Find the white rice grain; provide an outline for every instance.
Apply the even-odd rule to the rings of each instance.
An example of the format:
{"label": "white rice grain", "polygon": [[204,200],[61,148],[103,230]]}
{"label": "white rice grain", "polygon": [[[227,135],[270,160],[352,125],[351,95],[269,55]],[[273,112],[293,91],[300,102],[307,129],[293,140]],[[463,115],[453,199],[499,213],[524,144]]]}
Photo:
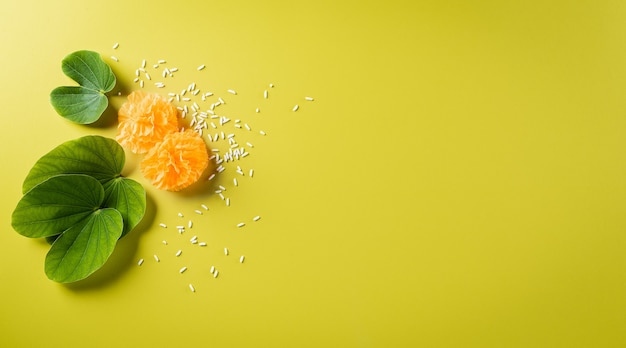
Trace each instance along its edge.
{"label": "white rice grain", "polygon": [[154,258],[156,262],[160,262],[160,261],[157,255],[155,253]]}
{"label": "white rice grain", "polygon": [[137,266],[141,266],[143,264],[144,260],[143,258],[139,260],[137,264],[139,265]]}
{"label": "white rice grain", "polygon": [[175,255],[177,257],[178,257],[182,254],[182,250],[178,250]]}
{"label": "white rice grain", "polygon": [[204,69],[205,67],[205,65],[203,64],[199,66],[198,66],[197,70],[200,71]]}
{"label": "white rice grain", "polygon": [[187,267],[182,267],[179,271],[181,274],[185,272],[187,269]]}
{"label": "white rice grain", "polygon": [[195,289],[193,285],[191,284],[189,284],[189,287],[191,291],[195,293],[196,290]]}
{"label": "white rice grain", "polygon": [[119,43],[116,42],[112,47],[113,49],[117,49],[119,47]]}
{"label": "white rice grain", "polygon": [[245,256],[241,255],[243,256],[240,256],[239,262],[242,263],[244,262]]}
{"label": "white rice grain", "polygon": [[167,225],[163,223],[158,224],[161,226],[159,227],[166,228],[167,228]]}

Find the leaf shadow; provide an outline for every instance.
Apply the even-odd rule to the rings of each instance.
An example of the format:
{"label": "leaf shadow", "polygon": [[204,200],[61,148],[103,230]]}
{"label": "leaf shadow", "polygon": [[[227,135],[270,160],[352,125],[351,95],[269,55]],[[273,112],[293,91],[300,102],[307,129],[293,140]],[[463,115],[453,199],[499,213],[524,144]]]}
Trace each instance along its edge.
{"label": "leaf shadow", "polygon": [[100,290],[117,280],[135,264],[135,259],[140,238],[143,233],[148,231],[155,218],[157,207],[151,196],[147,194],[146,199],[146,213],[140,223],[131,231],[125,236],[119,240],[113,253],[107,261],[101,268],[85,279],[72,283],[62,284],[68,289],[76,292]]}

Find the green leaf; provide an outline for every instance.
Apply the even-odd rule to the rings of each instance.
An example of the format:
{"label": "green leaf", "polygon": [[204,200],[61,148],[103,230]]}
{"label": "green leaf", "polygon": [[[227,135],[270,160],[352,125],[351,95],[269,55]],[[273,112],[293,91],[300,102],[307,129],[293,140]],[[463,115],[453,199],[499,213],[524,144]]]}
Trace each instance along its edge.
{"label": "green leaf", "polygon": [[124,229],[121,236],[125,235],[131,230],[140,222],[144,215],[146,207],[146,192],[142,185],[131,179],[120,177],[109,181],[104,185],[105,195],[104,206],[114,208],[120,212],[123,218],[124,224]]}
{"label": "green leaf", "polygon": [[64,73],[78,83],[81,87],[58,87],[51,92],[50,99],[53,106],[60,115],[74,122],[82,124],[87,124],[92,123],[98,120],[108,105],[108,100],[105,94],[113,89],[116,83],[116,79],[111,69],[104,61],[97,52],[82,50],[70,54],[63,59],[62,64],[62,69]]}
{"label": "green leaf", "polygon": [[85,278],[100,268],[107,260],[112,253],[123,229],[123,223],[121,214],[117,210],[110,208],[95,210],[81,222],[67,229],[53,244],[46,257],[45,264],[45,272],[49,279],[64,283],[77,281]]}
{"label": "green leaf", "polygon": [[51,103],[58,114],[76,123],[83,124],[89,124],[98,120],[108,105],[108,99],[104,94],[97,91],[80,86],[65,86],[55,88],[51,93]]}
{"label": "green leaf", "polygon": [[58,235],[87,217],[100,207],[105,197],[103,186],[91,176],[79,174],[64,174],[51,177],[34,187],[25,194],[19,202],[12,215],[12,227],[19,233],[27,237],[36,238]]}
{"label": "green leaf", "polygon": [[87,174],[97,179],[104,185],[109,181],[119,176],[124,165],[125,159],[124,150],[115,140],[99,136],[86,136],[63,143],[52,150],[39,159],[32,168],[25,179],[22,189],[25,193],[44,180],[60,174]]}
{"label": "green leaf", "polygon": [[110,67],[102,59],[100,55],[96,52],[86,50],[82,50],[71,53],[62,60],[62,69],[64,73],[75,81],[80,85],[87,88],[97,90],[105,93],[110,91],[114,88],[116,81],[115,77]]}

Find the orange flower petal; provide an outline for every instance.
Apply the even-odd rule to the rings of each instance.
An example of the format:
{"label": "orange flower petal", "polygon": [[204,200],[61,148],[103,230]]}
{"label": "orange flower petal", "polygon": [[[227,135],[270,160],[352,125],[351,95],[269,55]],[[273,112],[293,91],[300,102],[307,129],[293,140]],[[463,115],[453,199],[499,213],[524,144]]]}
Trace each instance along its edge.
{"label": "orange flower petal", "polygon": [[178,131],[178,124],[177,111],[174,105],[169,102],[163,97],[157,94],[149,93],[142,91],[134,91],[128,96],[128,100],[123,104],[118,113],[118,133],[116,140],[123,146],[135,153],[140,154],[148,152],[157,143],[161,141],[166,134]]}
{"label": "orange flower petal", "polygon": [[141,163],[141,169],[143,176],[152,181],[153,185],[160,189],[172,191],[178,191],[196,182],[208,166],[209,162],[209,158],[206,144],[198,134],[191,130],[186,130],[182,132],[169,133],[164,136],[163,140],[150,150]]}

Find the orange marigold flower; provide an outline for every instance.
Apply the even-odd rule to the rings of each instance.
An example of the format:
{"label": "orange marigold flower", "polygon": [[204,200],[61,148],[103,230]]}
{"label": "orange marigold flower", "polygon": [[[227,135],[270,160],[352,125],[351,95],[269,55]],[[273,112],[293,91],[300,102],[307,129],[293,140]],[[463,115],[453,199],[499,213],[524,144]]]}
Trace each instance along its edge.
{"label": "orange marigold flower", "polygon": [[208,166],[209,160],[207,148],[200,135],[189,129],[182,132],[167,133],[162,141],[149,151],[141,163],[141,170],[143,175],[153,183],[157,188],[172,191],[178,191],[192,184],[197,181]]}
{"label": "orange marigold flower", "polygon": [[128,100],[123,104],[118,113],[118,119],[119,123],[118,128],[119,133],[116,138],[119,143],[130,150],[134,153],[140,154],[148,152],[156,143],[160,142],[167,133],[178,131],[178,124],[177,111],[174,105],[169,102],[163,97],[157,94],[149,93],[142,91],[134,91],[128,96]]}

